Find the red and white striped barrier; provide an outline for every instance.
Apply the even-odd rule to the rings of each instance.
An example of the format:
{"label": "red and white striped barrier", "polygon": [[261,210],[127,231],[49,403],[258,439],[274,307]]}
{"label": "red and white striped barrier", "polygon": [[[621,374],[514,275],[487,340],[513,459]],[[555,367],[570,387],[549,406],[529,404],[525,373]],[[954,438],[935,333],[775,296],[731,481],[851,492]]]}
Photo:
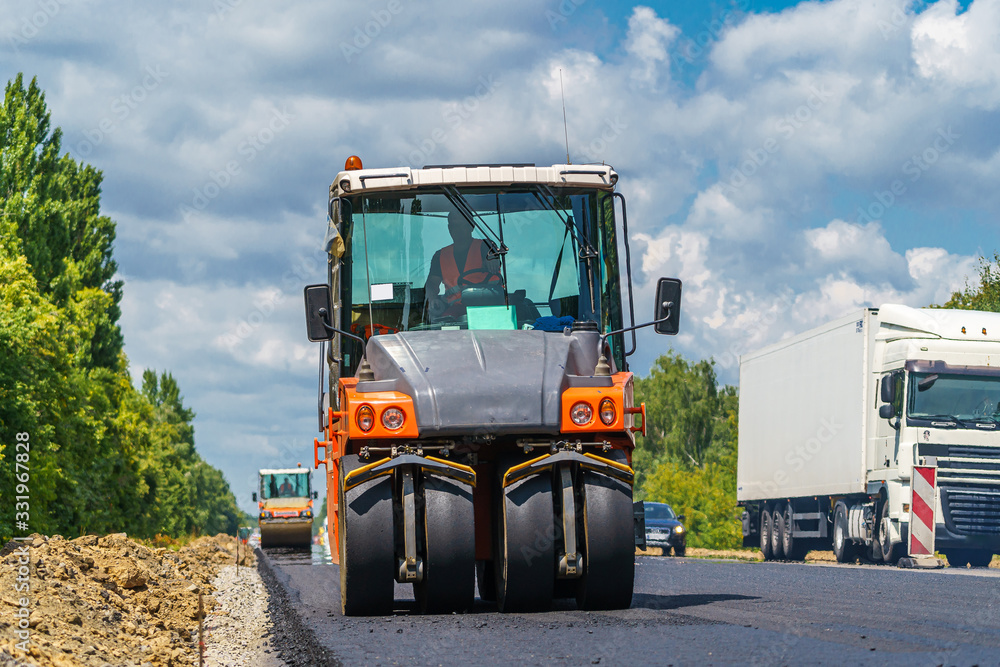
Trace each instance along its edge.
{"label": "red and white striped barrier", "polygon": [[935,522],[934,509],[936,505],[936,466],[914,466],[911,481],[912,498],[910,508],[909,539],[908,552],[911,557],[933,557],[935,542]]}

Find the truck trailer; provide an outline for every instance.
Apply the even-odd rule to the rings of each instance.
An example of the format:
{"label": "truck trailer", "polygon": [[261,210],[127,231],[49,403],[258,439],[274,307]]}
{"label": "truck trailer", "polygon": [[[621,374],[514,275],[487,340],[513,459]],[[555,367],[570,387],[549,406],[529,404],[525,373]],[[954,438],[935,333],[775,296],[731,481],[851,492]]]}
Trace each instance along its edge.
{"label": "truck trailer", "polygon": [[312,544],[313,500],[318,497],[318,493],[311,490],[311,477],[309,469],[302,467],[295,468],[269,469],[259,469],[258,491],[252,494],[253,500],[258,503],[258,515],[261,547],[283,546],[307,548]]}
{"label": "truck trailer", "polygon": [[[315,466],[326,466],[331,553],[339,568],[343,612],[347,615],[381,615],[393,611],[395,583],[411,584],[421,613],[461,612],[472,605],[477,580],[480,596],[506,612],[548,609],[554,598],[574,598],[583,609],[626,608],[632,597],[635,543],[632,494],[634,433],[645,429],[645,406],[633,403],[633,379],[625,360],[635,349],[634,329],[650,324],[660,333],[676,333],[680,310],[680,281],[663,278],[658,282],[653,321],[634,324],[624,199],[615,189],[619,174],[607,165],[456,165],[367,169],[352,155],[330,186],[326,246],[329,262],[327,283],[305,287],[308,338],[320,342],[319,427],[324,436],[314,442]],[[623,300],[618,248],[626,250],[627,299]]]}
{"label": "truck trailer", "polygon": [[911,481],[914,466],[936,466],[935,549],[946,555],[951,566],[986,566],[1000,549],[1000,314],[961,310],[918,309],[892,304],[863,310],[741,357],[737,499],[742,508],[744,546],[759,546],[766,559],[800,560],[809,549],[832,549],[840,563],[859,558],[895,564],[905,554],[910,521]]}

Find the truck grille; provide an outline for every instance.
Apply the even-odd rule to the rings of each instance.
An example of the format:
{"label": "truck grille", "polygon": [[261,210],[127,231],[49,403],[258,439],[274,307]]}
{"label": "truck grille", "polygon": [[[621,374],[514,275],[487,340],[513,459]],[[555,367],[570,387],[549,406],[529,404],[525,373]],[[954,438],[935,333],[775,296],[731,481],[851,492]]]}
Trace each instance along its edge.
{"label": "truck grille", "polygon": [[921,447],[921,454],[937,455],[938,477],[938,484],[943,487],[955,484],[970,485],[1000,486],[1000,447],[990,447],[959,445],[951,445],[944,447],[936,447],[934,454],[925,450],[930,448]]}
{"label": "truck grille", "polygon": [[946,523],[960,533],[972,535],[1000,535],[1000,491],[993,490],[977,489],[942,488],[942,502],[946,518]]}
{"label": "truck grille", "polygon": [[[1000,535],[1000,447],[991,447],[960,445],[952,445],[945,447],[935,447],[933,452],[927,450],[926,454],[937,456],[938,474],[937,481],[940,489],[945,522],[951,530],[961,534],[974,535]],[[921,454],[925,454],[925,448],[921,447]]]}

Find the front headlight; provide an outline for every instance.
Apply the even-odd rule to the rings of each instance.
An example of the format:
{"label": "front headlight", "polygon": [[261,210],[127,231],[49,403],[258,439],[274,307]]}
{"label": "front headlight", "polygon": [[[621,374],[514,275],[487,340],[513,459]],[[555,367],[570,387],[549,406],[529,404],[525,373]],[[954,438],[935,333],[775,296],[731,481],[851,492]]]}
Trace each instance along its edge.
{"label": "front headlight", "polygon": [[312,516],[312,513],[310,509],[306,509],[301,511],[300,512],[300,516],[308,518]]}
{"label": "front headlight", "polygon": [[604,398],[600,403],[599,407],[600,419],[606,426],[610,426],[615,421],[616,413],[614,402],[608,398]]}
{"label": "front headlight", "polygon": [[570,416],[575,425],[584,426],[590,423],[593,418],[593,408],[588,404],[584,402],[578,402],[571,407]]}
{"label": "front headlight", "polygon": [[357,412],[357,425],[363,432],[367,432],[371,430],[374,425],[375,418],[374,411],[370,405],[362,405]]}
{"label": "front headlight", "polygon": [[398,408],[392,407],[387,409],[382,413],[381,420],[384,427],[389,430],[397,430],[402,427],[405,419],[403,411]]}
{"label": "front headlight", "polygon": [[678,534],[682,534],[686,531],[682,525],[679,525],[674,528],[674,532]]}
{"label": "front headlight", "polygon": [[271,518],[271,512],[269,511],[264,511],[260,513],[260,518],[264,519]]}

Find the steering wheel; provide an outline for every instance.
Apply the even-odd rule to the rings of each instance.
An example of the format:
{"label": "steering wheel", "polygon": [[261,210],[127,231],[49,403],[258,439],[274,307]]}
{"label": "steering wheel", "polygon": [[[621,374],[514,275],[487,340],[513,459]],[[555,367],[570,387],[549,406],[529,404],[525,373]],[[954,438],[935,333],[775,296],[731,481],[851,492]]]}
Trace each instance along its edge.
{"label": "steering wheel", "polygon": [[991,398],[987,396],[982,399],[973,411],[973,415],[977,417],[991,417],[997,414],[996,408],[1000,406],[995,406]]}

